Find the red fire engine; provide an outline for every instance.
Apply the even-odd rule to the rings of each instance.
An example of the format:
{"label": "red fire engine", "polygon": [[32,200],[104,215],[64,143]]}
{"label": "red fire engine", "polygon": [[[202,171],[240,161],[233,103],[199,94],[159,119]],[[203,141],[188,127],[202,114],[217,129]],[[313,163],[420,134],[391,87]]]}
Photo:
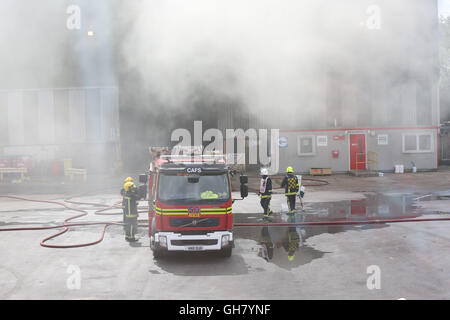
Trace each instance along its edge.
{"label": "red fire engine", "polygon": [[[233,233],[232,192],[231,177],[233,173],[227,165],[224,156],[160,155],[159,154],[151,164],[149,174],[143,177],[141,182],[148,183],[149,217],[149,230],[150,244],[154,257],[158,258],[167,251],[203,251],[220,250],[223,256],[230,258],[234,244]],[[240,175],[241,199],[248,197],[248,177]]]}

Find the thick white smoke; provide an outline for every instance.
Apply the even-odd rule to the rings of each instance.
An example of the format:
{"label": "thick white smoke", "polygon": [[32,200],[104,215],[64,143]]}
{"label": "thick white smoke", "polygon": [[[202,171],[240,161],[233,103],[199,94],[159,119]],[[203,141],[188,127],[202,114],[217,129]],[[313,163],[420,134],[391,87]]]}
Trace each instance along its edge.
{"label": "thick white smoke", "polygon": [[319,35],[323,28],[325,12],[321,10],[321,1],[275,1],[271,0],[255,1],[210,1],[204,0],[184,1],[145,1],[135,6],[139,13],[134,24],[132,24],[124,48],[124,54],[130,67],[138,69],[146,87],[155,93],[168,109],[173,108],[180,113],[186,107],[186,103],[197,87],[206,87],[218,96],[231,96],[236,98],[251,110],[280,107],[285,110],[298,108],[306,73],[314,72],[323,51],[329,46]]}
{"label": "thick white smoke", "polygon": [[61,75],[67,62],[64,54],[67,44],[64,40],[65,18],[65,5],[61,2],[48,0],[36,1],[12,0],[1,0],[0,5],[0,41],[1,45],[0,58],[1,73],[0,78],[0,88],[8,88],[47,87],[52,85],[56,77]]}
{"label": "thick white smoke", "polygon": [[[300,126],[326,117],[327,91],[335,85],[344,91],[343,109],[350,115],[364,102],[363,98],[356,98],[365,94],[366,86],[358,87],[360,80],[369,81],[372,90],[382,93],[391,86],[391,74],[399,75],[401,69],[413,69],[424,61],[411,58],[408,54],[423,50],[423,44],[410,39],[419,35],[421,29],[430,31],[420,18],[421,7],[426,4],[423,0],[405,1],[376,1],[381,5],[373,7],[373,1],[285,0],[281,1],[269,0],[190,0],[155,0],[124,3],[125,11],[135,18],[127,20],[128,26],[122,53],[125,58],[125,67],[137,69],[146,89],[161,102],[167,112],[190,113],[189,101],[198,88],[206,88],[218,97],[231,97],[240,102],[242,107],[257,115],[264,109],[266,118],[259,120],[267,125],[281,123]],[[389,13],[389,19],[383,19],[383,13]],[[405,31],[407,36],[398,33],[399,29]]]}

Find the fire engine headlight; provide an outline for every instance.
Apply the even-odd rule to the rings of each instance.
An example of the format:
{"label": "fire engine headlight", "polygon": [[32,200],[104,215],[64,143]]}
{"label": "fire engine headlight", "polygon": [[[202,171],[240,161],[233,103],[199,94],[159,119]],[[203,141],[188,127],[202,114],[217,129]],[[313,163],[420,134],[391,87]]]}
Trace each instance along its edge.
{"label": "fire engine headlight", "polygon": [[230,245],[229,244],[230,236],[228,235],[223,235],[222,238],[222,247]]}
{"label": "fire engine headlight", "polygon": [[167,240],[166,236],[160,236],[159,239],[159,243],[161,247],[167,247]]}

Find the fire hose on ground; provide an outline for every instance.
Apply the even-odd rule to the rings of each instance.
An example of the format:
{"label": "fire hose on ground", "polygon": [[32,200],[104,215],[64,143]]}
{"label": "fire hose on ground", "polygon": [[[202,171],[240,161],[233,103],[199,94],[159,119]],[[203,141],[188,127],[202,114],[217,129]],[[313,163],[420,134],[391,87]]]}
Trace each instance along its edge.
{"label": "fire hose on ground", "polygon": [[[65,219],[61,225],[42,227],[9,228],[5,229],[1,228],[0,232],[25,231],[33,231],[57,229],[64,229],[59,232],[43,239],[40,243],[41,246],[49,248],[62,248],[60,249],[85,247],[95,245],[103,241],[106,230],[109,226],[116,225],[124,225],[120,222],[91,222],[69,223],[71,221],[88,215],[89,213],[87,210],[71,207],[62,202],[49,200],[38,200],[15,196],[0,196],[0,198],[5,198],[30,202],[45,203],[58,205],[70,210],[81,212],[82,213]],[[45,242],[60,236],[68,231],[72,227],[87,226],[91,226],[94,225],[104,225],[99,239],[97,240],[85,243],[69,245],[52,245]],[[108,205],[84,202],[77,202],[67,199],[64,202],[80,205],[87,205],[104,207],[103,209],[97,210],[96,209],[95,214],[100,215],[118,215],[123,213],[104,213],[104,211],[110,210],[118,207],[119,202],[117,202],[112,205]]]}
{"label": "fire hose on ground", "polygon": [[[103,241],[106,231],[109,226],[124,226],[121,222],[108,221],[69,223],[71,221],[88,215],[90,213],[87,210],[71,207],[62,202],[49,200],[38,200],[15,196],[4,196],[0,195],[0,198],[4,198],[30,202],[45,203],[58,205],[70,210],[82,213],[65,219],[61,225],[41,227],[4,228],[0,228],[0,232],[27,231],[33,231],[59,229],[64,229],[57,233],[47,237],[40,242],[40,245],[47,248],[58,248],[63,249],[84,247],[96,245]],[[273,223],[269,222],[259,223],[235,223],[233,227],[280,227],[303,226],[337,226],[360,225],[382,224],[391,223],[420,222],[443,221],[450,221],[450,217],[442,218],[407,218],[383,219],[344,221],[322,221],[300,222],[287,222]],[[90,226],[95,225],[104,225],[99,239],[86,243],[67,245],[52,245],[46,243],[50,240],[60,236],[68,231],[71,227]],[[122,208],[119,205],[121,201],[116,202],[112,205],[84,202],[78,202],[68,199],[63,202],[79,205],[86,205],[104,208],[96,210],[94,214],[99,215],[122,215],[122,212],[105,212],[114,209]],[[148,213],[148,206],[141,206],[138,212],[143,213]],[[139,222],[148,222],[148,220],[139,220]]]}

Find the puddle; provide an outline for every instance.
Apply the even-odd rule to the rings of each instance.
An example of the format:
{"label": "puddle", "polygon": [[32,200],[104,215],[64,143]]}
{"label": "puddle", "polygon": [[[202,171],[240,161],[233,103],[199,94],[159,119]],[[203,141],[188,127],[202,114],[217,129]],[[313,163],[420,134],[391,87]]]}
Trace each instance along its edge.
{"label": "puddle", "polygon": [[[449,194],[441,195],[437,194],[418,200],[422,195],[415,194],[383,193],[365,193],[365,198],[360,200],[349,200],[333,202],[322,202],[306,203],[303,211],[299,208],[295,217],[290,217],[283,213],[275,215],[271,220],[275,222],[309,222],[332,221],[365,221],[377,219],[400,219],[415,218],[425,215],[436,214],[437,210],[426,210],[421,206],[420,201],[429,199],[450,200]],[[373,224],[375,225],[332,226],[273,227],[269,226],[253,227],[235,227],[235,238],[238,243],[240,239],[250,239],[256,241],[259,247],[257,253],[260,258],[287,270],[309,263],[313,260],[322,258],[327,252],[320,251],[308,245],[308,238],[325,233],[334,234],[351,230],[361,230],[385,228],[390,226],[387,224]],[[263,222],[261,212],[261,216],[241,214],[235,215],[235,223],[248,223]]]}
{"label": "puddle", "polygon": [[422,201],[428,201],[445,200],[450,200],[450,192],[445,192],[447,193],[437,194],[429,194],[421,197],[417,197]]}
{"label": "puddle", "polygon": [[436,194],[430,194],[420,197],[420,202],[417,202],[417,206],[426,213],[430,212],[435,213],[441,214],[450,213],[450,191]]}
{"label": "puddle", "polygon": [[[277,227],[265,226],[263,227],[239,227],[234,230],[235,241],[238,243],[241,239],[248,239],[256,241],[258,245],[257,250],[254,250],[259,257],[284,269],[290,270],[301,265],[307,264],[316,259],[323,257],[326,252],[317,250],[305,243],[306,238],[316,235],[310,232],[318,234],[332,231],[328,229],[324,231],[324,227],[320,227],[321,231],[319,232],[313,228],[309,227]],[[304,221],[304,217],[300,215],[293,217],[288,217],[285,214],[273,216],[273,222],[297,222]],[[236,222],[263,222],[262,219],[245,215],[239,215]]]}

